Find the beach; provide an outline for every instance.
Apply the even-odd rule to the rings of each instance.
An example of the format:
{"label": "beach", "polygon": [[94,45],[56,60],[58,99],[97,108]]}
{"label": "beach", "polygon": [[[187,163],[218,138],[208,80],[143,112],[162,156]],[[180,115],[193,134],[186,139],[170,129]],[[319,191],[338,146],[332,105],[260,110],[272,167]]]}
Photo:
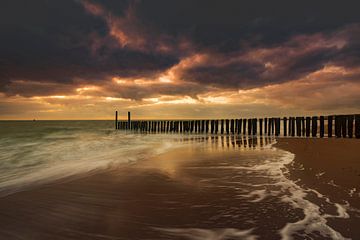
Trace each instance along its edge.
{"label": "beach", "polygon": [[355,238],[360,235],[357,227],[359,223],[359,190],[354,188],[359,185],[359,163],[356,156],[359,152],[359,142],[355,139],[298,139],[250,138],[230,136],[198,136],[194,135],[171,141],[180,146],[138,161],[113,163],[104,168],[82,173],[40,184],[36,184],[26,189],[5,195],[0,198],[0,239],[255,239],[303,239],[307,236],[317,239],[336,239]]}
{"label": "beach", "polygon": [[295,153],[295,159],[289,167],[290,173],[289,177],[301,185],[307,187],[311,188],[328,197],[333,201],[344,205],[351,209],[349,218],[338,218],[328,219],[330,224],[343,229],[347,236],[352,236],[355,240],[360,234],[360,210],[360,142],[358,139],[330,138],[321,139],[315,138],[280,138],[275,146],[288,151]]}

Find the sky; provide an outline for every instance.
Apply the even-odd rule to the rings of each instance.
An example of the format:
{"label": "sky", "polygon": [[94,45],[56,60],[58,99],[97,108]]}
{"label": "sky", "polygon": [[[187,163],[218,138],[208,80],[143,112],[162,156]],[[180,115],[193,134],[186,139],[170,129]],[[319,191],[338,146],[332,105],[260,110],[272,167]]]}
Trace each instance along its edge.
{"label": "sky", "polygon": [[131,110],[133,118],[151,119],[226,118],[319,115],[360,112],[360,4],[355,1],[325,1],[229,0],[225,1],[197,0],[132,0],[63,0],[59,1],[39,0],[2,0],[0,4],[0,119],[113,119],[115,109],[124,119]]}

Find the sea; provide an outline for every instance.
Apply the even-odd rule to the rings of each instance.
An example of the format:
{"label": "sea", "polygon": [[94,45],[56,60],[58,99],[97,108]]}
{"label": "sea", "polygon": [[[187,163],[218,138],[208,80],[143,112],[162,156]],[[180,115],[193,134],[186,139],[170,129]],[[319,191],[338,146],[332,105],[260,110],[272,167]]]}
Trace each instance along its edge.
{"label": "sea", "polygon": [[[153,220],[146,224],[151,231],[144,235],[144,239],[184,239],[203,240],[242,239],[347,239],[340,230],[328,224],[328,219],[349,219],[348,209],[342,204],[334,202],[328,197],[313,189],[301,186],[289,177],[289,167],[295,159],[295,154],[273,147],[277,140],[271,137],[219,136],[195,134],[166,134],[138,133],[115,130],[113,121],[0,121],[0,199],[25,191],[30,191],[66,180],[74,180],[113,168],[119,168],[146,160],[177,149],[190,148],[198,153],[205,152],[220,153],[220,158],[207,164],[189,163],[182,170],[188,179],[196,180],[201,193],[195,193],[188,197],[182,197],[182,203],[174,205],[175,199],[169,195],[160,211],[167,221]],[[110,235],[114,238],[100,238],[99,235],[90,235],[89,239],[124,239]],[[227,158],[229,152],[236,152],[236,158]],[[189,213],[194,214],[193,209],[198,211],[196,217],[192,215],[184,218]],[[275,224],[280,217],[282,219],[281,224]],[[0,239],[4,239],[0,229]],[[107,236],[104,232],[101,236]],[[20,237],[27,239],[25,235]]]}

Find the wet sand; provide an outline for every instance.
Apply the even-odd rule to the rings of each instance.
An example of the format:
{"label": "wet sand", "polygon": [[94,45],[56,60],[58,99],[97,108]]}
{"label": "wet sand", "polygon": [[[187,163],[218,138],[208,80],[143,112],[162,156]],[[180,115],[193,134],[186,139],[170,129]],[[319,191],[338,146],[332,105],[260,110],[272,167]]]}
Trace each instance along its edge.
{"label": "wet sand", "polygon": [[[277,239],[281,237],[279,231],[290,222],[296,222],[304,218],[303,209],[294,209],[291,205],[279,201],[277,194],[271,195],[272,188],[266,198],[248,200],[242,197],[244,185],[247,175],[241,175],[240,169],[244,164],[238,160],[244,150],[238,149],[232,140],[224,144],[226,149],[220,151],[207,148],[188,147],[172,151],[154,158],[141,161],[129,165],[113,166],[107,170],[77,179],[50,184],[0,198],[0,239],[122,239],[255,239],[255,235],[262,239]],[[326,140],[298,139],[281,139],[277,145],[297,154],[296,161],[290,168],[290,178],[302,178],[300,184],[306,184],[317,189],[322,193],[328,191],[323,185],[316,185],[313,176],[320,171],[329,171],[329,179],[337,175],[340,180],[334,179],[335,184],[344,183],[347,189],[357,185],[359,180],[355,172],[359,163],[349,151],[359,152],[358,144],[343,142],[335,143]],[[331,223],[342,231],[350,225],[351,230],[346,230],[348,235],[353,237],[360,232],[354,228],[354,221],[339,220]],[[347,155],[341,159],[342,164],[332,155],[339,153],[335,145],[346,148]],[[333,168],[315,161],[327,162],[316,153],[314,149],[322,156],[328,156],[334,163]],[[259,153],[255,148],[253,151],[244,151],[249,159],[257,158]],[[338,175],[335,169],[344,166],[343,173],[354,172],[352,177]],[[260,174],[249,180],[253,183],[268,181]],[[327,142],[334,154],[322,155],[320,150],[327,151]],[[310,171],[296,171],[298,162],[302,164]],[[310,235],[315,239],[324,239],[314,234]],[[357,200],[353,196],[352,202],[357,205]],[[348,149],[348,145],[354,146],[356,149]],[[303,239],[302,235],[293,239]],[[335,194],[329,191],[331,198]],[[347,168],[352,167],[351,171]]]}
{"label": "wet sand", "polygon": [[314,189],[326,196],[335,202],[346,205],[350,205],[350,208],[357,208],[350,211],[351,221],[344,219],[337,220],[329,219],[330,224],[336,227],[344,228],[347,236],[351,236],[355,239],[360,237],[360,179],[360,141],[357,139],[346,139],[326,138],[322,139],[306,138],[280,138],[275,146],[288,151],[295,153],[295,159],[289,167],[290,171],[289,177],[295,181],[300,185]]}

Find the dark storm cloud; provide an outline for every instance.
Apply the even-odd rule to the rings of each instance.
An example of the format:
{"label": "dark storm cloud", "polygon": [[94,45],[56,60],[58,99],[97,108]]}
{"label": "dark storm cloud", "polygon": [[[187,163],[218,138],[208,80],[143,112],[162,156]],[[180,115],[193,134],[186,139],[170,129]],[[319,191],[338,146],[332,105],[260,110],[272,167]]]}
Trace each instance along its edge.
{"label": "dark storm cloud", "polygon": [[[0,17],[0,91],[10,95],[19,94],[23,96],[41,95],[71,92],[71,86],[76,87],[80,82],[109,87],[108,80],[114,77],[153,79],[173,68],[177,69],[175,77],[183,82],[183,85],[164,84],[151,88],[144,86],[113,88],[110,92],[115,96],[138,99],[158,94],[172,95],[183,94],[194,96],[205,91],[210,87],[244,89],[299,79],[330,64],[353,68],[360,67],[360,16],[357,9],[357,1],[338,2],[322,1],[229,1],[190,0],[174,1],[163,0],[141,1],[96,0],[90,1],[71,0],[55,1],[37,0],[33,1],[19,0],[6,0],[1,2]],[[196,55],[205,55],[205,59],[181,65],[181,62]],[[57,92],[52,83],[60,86]]]}
{"label": "dark storm cloud", "polygon": [[72,83],[75,78],[85,79],[87,81],[99,81],[112,75],[127,76],[147,76],[167,68],[178,61],[177,57],[150,52],[135,51],[131,49],[116,47],[116,40],[108,37],[109,30],[106,23],[101,19],[85,12],[83,7],[79,2],[70,0],[52,2],[43,0],[31,1],[17,1],[2,1],[0,11],[0,64],[0,88],[4,89],[11,80],[24,80],[65,83]]}

